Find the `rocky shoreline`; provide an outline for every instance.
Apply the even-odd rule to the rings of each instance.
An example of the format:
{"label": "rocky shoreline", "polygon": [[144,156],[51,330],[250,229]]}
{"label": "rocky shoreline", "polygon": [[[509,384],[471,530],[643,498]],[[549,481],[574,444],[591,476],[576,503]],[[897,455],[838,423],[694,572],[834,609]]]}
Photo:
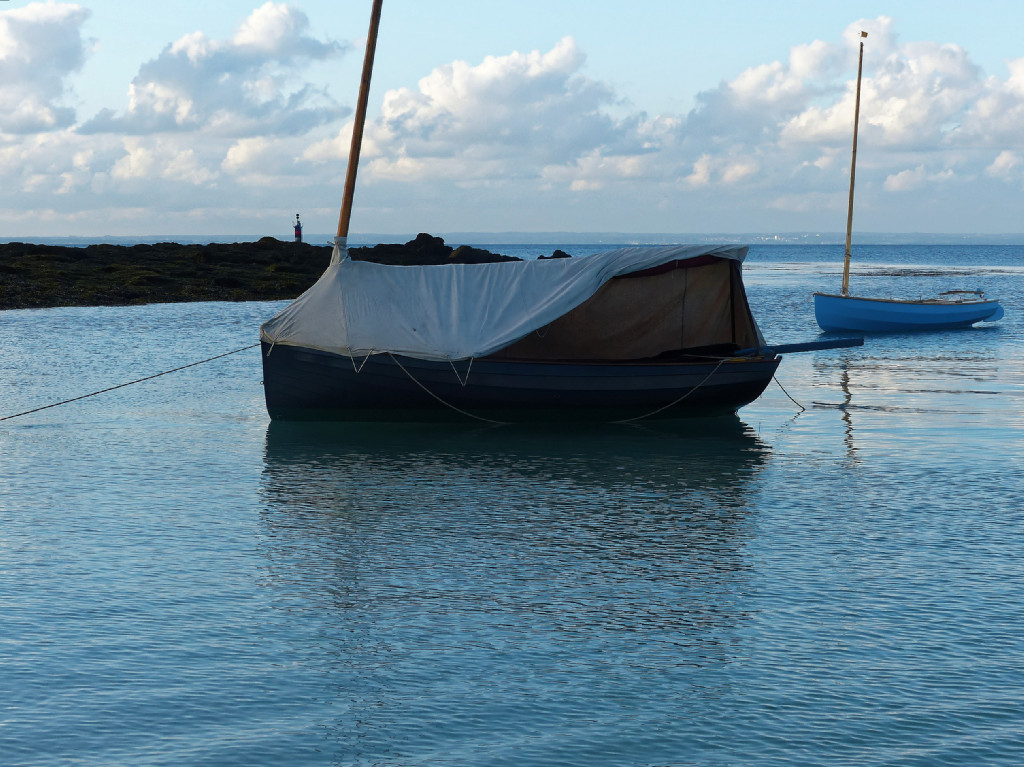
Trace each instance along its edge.
{"label": "rocky shoreline", "polygon": [[[256,241],[227,244],[184,245],[171,242],[132,246],[97,244],[84,247],[55,246],[25,243],[0,244],[0,310],[70,306],[128,305],[171,302],[284,300],[296,297],[316,281],[329,263],[332,248],[265,237]],[[349,249],[350,258],[399,265],[425,265],[455,263],[484,263],[519,259],[468,246],[453,248],[437,237],[422,233],[404,245],[382,245]],[[555,251],[552,257],[568,257],[561,251]]]}

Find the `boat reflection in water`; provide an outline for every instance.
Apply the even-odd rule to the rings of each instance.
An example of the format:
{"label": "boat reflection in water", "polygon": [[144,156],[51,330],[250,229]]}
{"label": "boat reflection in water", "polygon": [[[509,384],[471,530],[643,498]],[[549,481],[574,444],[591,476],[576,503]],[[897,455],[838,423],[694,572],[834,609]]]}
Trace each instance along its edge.
{"label": "boat reflection in water", "polygon": [[[491,561],[525,566],[528,572],[544,563],[559,569],[580,558],[614,559],[610,571],[625,567],[656,568],[670,574],[686,568],[688,585],[699,587],[706,567],[708,573],[744,569],[740,548],[750,531],[750,506],[770,451],[736,416],[682,422],[675,428],[599,427],[569,430],[517,427],[484,428],[272,422],[267,430],[266,457],[261,489],[268,540],[308,549],[301,557],[312,570],[328,569],[312,579],[312,589],[334,579],[334,563],[344,560],[360,572],[360,583],[378,583],[383,574],[417,561],[425,566],[471,561],[485,553]],[[277,558],[272,544],[267,556]]]}
{"label": "boat reflection in water", "polygon": [[286,652],[298,659],[289,673],[318,680],[334,718],[322,725],[327,738],[337,741],[338,762],[387,751],[387,744],[402,741],[427,763],[454,749],[485,748],[512,719],[522,731],[551,736],[551,763],[575,763],[560,750],[567,722],[587,723],[588,733],[629,731],[625,709],[660,711],[664,700],[673,700],[672,716],[697,716],[711,694],[698,669],[731,664],[753,609],[741,595],[755,593],[747,548],[758,527],[753,511],[770,450],[737,417],[691,422],[672,430],[620,426],[588,429],[492,428],[272,422],[268,428],[262,481],[261,546],[266,559],[270,602],[284,606],[272,618],[295,645]]}
{"label": "boat reflection in water", "polygon": [[[308,582],[310,595],[339,588],[338,577],[363,594],[352,603],[379,598],[388,578],[401,571],[414,581],[433,579],[423,568],[445,568],[459,581],[474,572],[494,598],[513,599],[541,572],[546,584],[591,560],[603,562],[600,568],[629,580],[638,571],[655,573],[655,579],[684,577],[674,588],[690,590],[703,602],[703,584],[721,585],[721,572],[744,572],[742,545],[753,532],[750,508],[770,451],[738,417],[685,422],[685,428],[655,430],[622,427],[564,430],[516,427],[482,429],[272,422],[267,431],[266,458],[261,488],[268,559],[286,559],[296,571],[291,578]],[[682,603],[671,608],[675,620],[691,623]],[[581,605],[594,596],[580,593]]]}
{"label": "boat reflection in water", "polygon": [[763,465],[769,449],[736,415],[643,425],[605,425],[568,427],[448,425],[426,424],[271,422],[266,433],[264,488],[275,504],[292,505],[299,498],[327,509],[334,508],[326,490],[344,505],[352,505],[351,488],[380,485],[386,478],[392,500],[406,490],[420,495],[424,483],[436,482],[439,471],[481,490],[504,482],[516,482],[520,491],[555,481],[571,486],[613,491],[632,488],[658,488],[672,493],[700,489],[719,494],[738,503],[748,491],[749,480]]}

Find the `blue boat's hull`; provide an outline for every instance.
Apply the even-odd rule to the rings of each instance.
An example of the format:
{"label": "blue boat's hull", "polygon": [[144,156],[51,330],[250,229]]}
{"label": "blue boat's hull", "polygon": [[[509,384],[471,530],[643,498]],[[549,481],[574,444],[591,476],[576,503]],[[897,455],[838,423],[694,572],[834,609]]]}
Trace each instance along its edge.
{"label": "blue boat's hull", "polygon": [[268,412],[274,420],[404,421],[410,422],[483,419],[504,422],[554,421],[601,422],[639,418],[673,418],[731,413],[760,396],[771,380],[781,360],[777,355],[692,362],[609,363],[560,363],[479,359],[472,362],[433,362],[379,353],[365,360],[300,347],[277,345],[263,344],[264,385]]}
{"label": "blue boat's hull", "polygon": [[1003,309],[997,301],[905,301],[854,297],[815,293],[814,300],[816,321],[824,331],[883,332],[907,332],[964,328],[982,321],[995,321],[1003,317]]}

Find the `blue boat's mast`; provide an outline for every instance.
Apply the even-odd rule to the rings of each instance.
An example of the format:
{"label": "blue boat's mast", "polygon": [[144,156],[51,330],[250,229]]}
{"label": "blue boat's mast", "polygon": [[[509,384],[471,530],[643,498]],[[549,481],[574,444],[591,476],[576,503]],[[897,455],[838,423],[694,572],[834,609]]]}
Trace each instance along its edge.
{"label": "blue boat's mast", "polygon": [[[863,39],[860,43],[855,104],[855,114],[850,175],[850,182],[849,199],[842,288],[842,296],[849,296],[849,279],[851,252],[852,226],[856,161],[860,104],[862,68],[864,46]],[[867,37],[867,32],[861,31],[861,38]]]}

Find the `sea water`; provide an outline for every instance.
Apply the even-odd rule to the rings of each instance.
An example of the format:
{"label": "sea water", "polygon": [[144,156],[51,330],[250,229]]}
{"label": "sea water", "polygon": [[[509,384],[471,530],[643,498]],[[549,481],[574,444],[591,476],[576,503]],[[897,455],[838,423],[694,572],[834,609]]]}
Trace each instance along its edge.
{"label": "sea water", "polygon": [[[918,297],[949,289],[984,289],[1007,309],[1001,322],[960,331],[868,337],[864,347],[787,355],[767,393],[732,419],[580,429],[269,424],[262,399],[259,351],[253,348],[93,397],[0,422],[0,765],[1016,765],[1024,750],[1024,248],[892,247],[860,248],[851,282],[857,294]],[[279,303],[186,304],[0,312],[0,418],[248,347]],[[841,247],[753,247],[744,271],[752,308],[769,343],[817,340],[810,293],[838,289]]]}

